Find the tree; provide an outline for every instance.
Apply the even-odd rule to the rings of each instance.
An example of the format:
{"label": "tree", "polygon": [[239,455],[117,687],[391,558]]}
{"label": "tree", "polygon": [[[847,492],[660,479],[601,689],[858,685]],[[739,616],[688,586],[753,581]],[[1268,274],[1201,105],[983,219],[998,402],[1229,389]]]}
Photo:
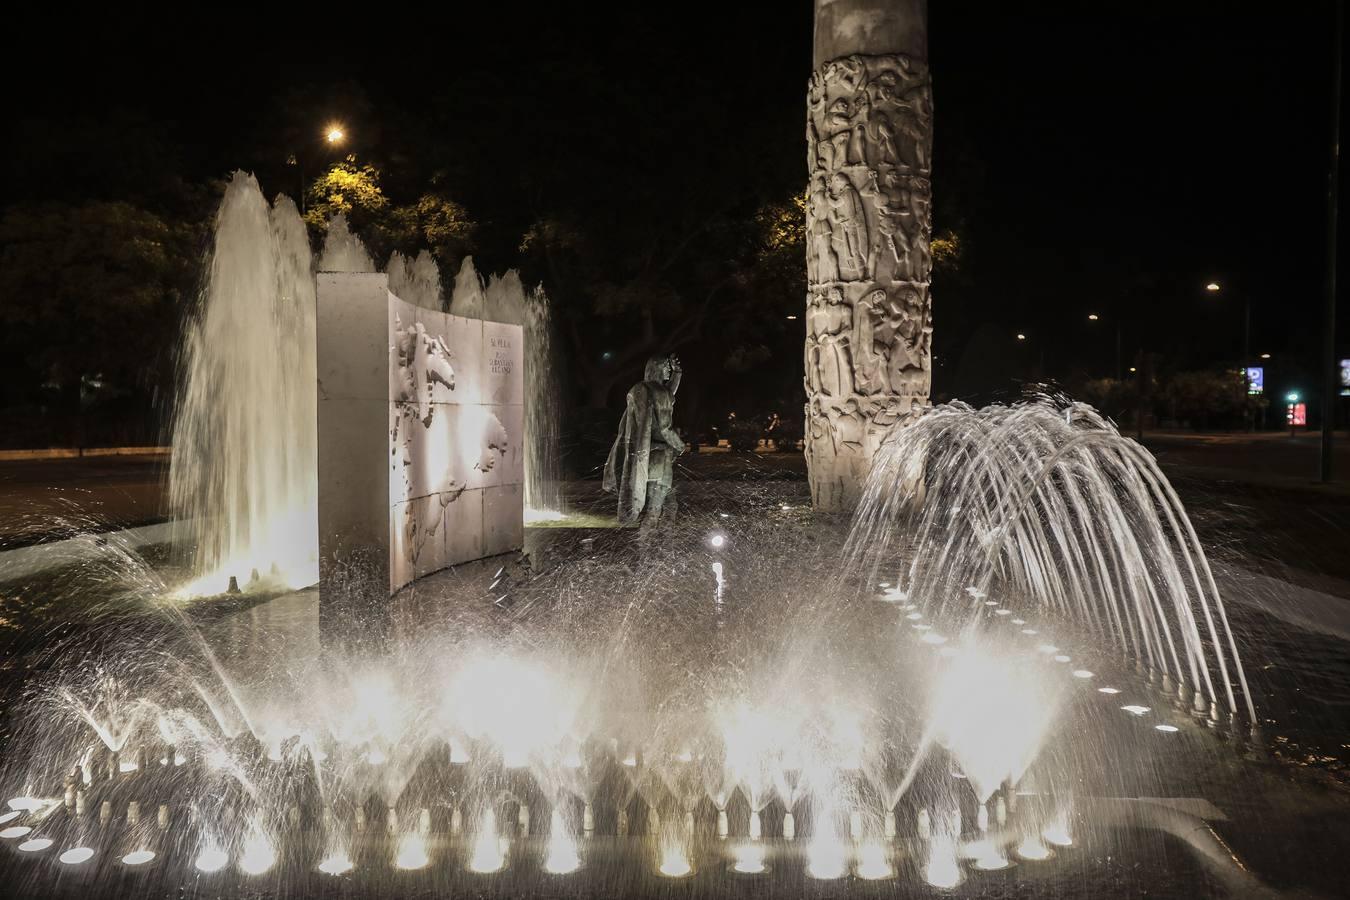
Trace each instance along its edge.
{"label": "tree", "polygon": [[344,213],[355,232],[360,235],[379,263],[395,250],[414,254],[422,249],[429,249],[443,268],[443,280],[452,279],[462,258],[471,252],[477,226],[462,206],[441,192],[425,192],[407,204],[393,203],[381,186],[381,171],[370,163],[358,163],[355,156],[348,156],[327,169],[307,187],[306,222],[315,230],[322,231],[333,214]]}
{"label": "tree", "polygon": [[82,388],[115,392],[171,384],[174,340],[197,280],[204,223],[174,221],[127,202],[94,202],[78,205],[51,202],[10,207],[0,219],[0,328],[6,360],[17,361],[17,371],[7,371],[11,391],[31,402],[45,390],[55,390],[66,413],[79,412]]}

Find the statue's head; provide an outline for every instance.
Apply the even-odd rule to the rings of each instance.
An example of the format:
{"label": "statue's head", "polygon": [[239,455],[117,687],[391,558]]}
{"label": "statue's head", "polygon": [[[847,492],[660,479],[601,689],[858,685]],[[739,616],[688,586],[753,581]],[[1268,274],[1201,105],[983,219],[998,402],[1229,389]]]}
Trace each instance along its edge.
{"label": "statue's head", "polygon": [[664,384],[669,384],[673,378],[671,358],[667,356],[653,356],[647,361],[644,374],[644,380]]}

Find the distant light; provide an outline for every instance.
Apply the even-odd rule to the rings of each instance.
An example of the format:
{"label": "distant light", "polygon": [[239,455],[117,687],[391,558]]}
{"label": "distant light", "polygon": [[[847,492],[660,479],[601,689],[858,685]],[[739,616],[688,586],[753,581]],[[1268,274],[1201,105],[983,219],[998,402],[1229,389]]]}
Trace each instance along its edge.
{"label": "distant light", "polygon": [[1210,282],[1204,287],[1207,291],[1212,293],[1220,291],[1221,289],[1220,285],[1216,282]]}
{"label": "distant light", "polygon": [[1180,730],[1177,726],[1166,724],[1160,724],[1155,726],[1156,730],[1167,733],[1174,733]]}
{"label": "distant light", "polygon": [[1094,313],[1088,315],[1089,321],[1099,321],[1099,316]]}
{"label": "distant light", "polygon": [[1290,392],[1286,398],[1290,403],[1297,403],[1300,399],[1300,394],[1297,392]]}
{"label": "distant light", "polygon": [[1266,359],[1270,359],[1272,354],[1268,353],[1262,353],[1261,355],[1260,353],[1260,358],[1264,360]]}
{"label": "distant light", "polygon": [[1129,367],[1129,372],[1134,373],[1137,371],[1136,367],[1131,366],[1133,367]]}
{"label": "distant light", "polygon": [[342,127],[336,124],[332,124],[328,128],[325,134],[326,141],[330,144],[337,144],[342,142],[345,138],[345,133]]}
{"label": "distant light", "polygon": [[793,321],[797,320],[798,316],[794,314],[790,314],[786,316],[786,318]]}
{"label": "distant light", "polygon": [[1019,333],[1015,336],[1017,340],[1022,341],[1026,340],[1026,335],[1023,333]]}
{"label": "distant light", "polygon": [[62,853],[58,858],[61,863],[69,865],[76,865],[87,861],[93,857],[95,851],[91,848],[87,847],[76,847]]}

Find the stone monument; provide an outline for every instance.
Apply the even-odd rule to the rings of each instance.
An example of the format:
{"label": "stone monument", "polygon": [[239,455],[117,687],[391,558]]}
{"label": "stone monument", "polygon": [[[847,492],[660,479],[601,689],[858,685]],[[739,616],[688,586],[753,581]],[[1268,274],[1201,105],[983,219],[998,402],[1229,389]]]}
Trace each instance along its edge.
{"label": "stone monument", "polygon": [[642,519],[648,523],[676,514],[676,502],[673,487],[673,466],[675,458],[684,452],[685,442],[673,427],[673,403],[682,375],[678,359],[671,357],[652,357],[645,366],[644,380],[629,390],[618,433],[605,467],[603,485],[604,491],[618,494],[618,512],[620,521],[626,524]]}
{"label": "stone monument", "polygon": [[930,279],[932,98],[927,62],[927,0],[815,0],[814,68],[807,95],[807,300],[805,358],[806,415],[805,446],[813,502],[818,510],[847,511],[856,503],[873,456],[887,431],[929,401],[931,378],[931,320]]}
{"label": "stone monument", "polygon": [[373,589],[392,593],[414,579],[454,564],[517,549],[523,545],[524,423],[523,341],[521,325],[449,314],[409,303],[391,293],[385,274],[320,272],[317,277],[317,325],[319,521],[321,594],[339,572],[358,566]]}

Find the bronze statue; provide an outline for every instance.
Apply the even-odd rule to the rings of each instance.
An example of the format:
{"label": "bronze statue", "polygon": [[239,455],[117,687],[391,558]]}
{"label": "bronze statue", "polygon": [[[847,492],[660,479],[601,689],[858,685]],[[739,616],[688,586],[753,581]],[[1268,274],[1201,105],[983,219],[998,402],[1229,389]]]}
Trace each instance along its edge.
{"label": "bronze statue", "polygon": [[672,424],[674,396],[678,388],[682,372],[678,359],[671,357],[652,357],[646,364],[644,380],[629,390],[619,432],[605,466],[603,487],[606,492],[617,493],[619,518],[622,523],[632,523],[642,517],[648,523],[673,514],[677,511],[672,482],[674,461],[685,449],[685,443]]}

